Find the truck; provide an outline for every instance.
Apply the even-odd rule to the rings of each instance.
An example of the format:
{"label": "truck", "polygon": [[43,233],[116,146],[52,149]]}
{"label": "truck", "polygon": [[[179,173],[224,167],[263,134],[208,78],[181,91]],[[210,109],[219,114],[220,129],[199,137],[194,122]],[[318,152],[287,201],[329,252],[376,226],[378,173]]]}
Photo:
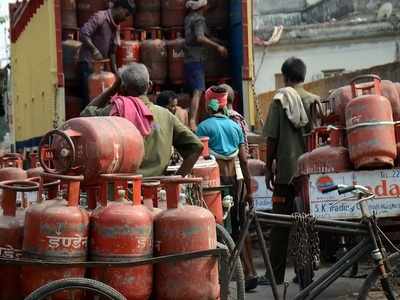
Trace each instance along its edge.
{"label": "truck", "polygon": [[[62,38],[63,33],[62,22],[62,8],[64,0],[29,0],[10,4],[11,70],[11,93],[10,104],[12,113],[9,122],[13,150],[25,155],[37,151],[41,138],[45,133],[60,126],[66,119],[66,96],[68,89],[65,83],[63,67]],[[243,112],[251,124],[255,124],[253,104],[253,55],[252,0],[217,0],[226,2],[229,7],[229,20],[230,78],[230,82],[240,96],[238,103],[239,110]]]}

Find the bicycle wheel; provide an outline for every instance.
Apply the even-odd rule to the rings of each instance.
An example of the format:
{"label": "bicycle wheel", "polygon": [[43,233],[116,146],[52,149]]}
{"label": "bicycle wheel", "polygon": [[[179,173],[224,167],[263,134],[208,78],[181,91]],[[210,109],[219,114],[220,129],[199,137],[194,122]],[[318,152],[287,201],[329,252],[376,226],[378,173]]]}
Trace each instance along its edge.
{"label": "bicycle wheel", "polygon": [[114,289],[107,285],[98,281],[93,280],[85,278],[67,278],[65,279],[58,280],[49,283],[36,290],[24,299],[27,300],[43,300],[50,296],[62,291],[69,290],[85,290],[90,291],[97,295],[100,295],[104,297],[109,300],[127,300],[124,296]]}
{"label": "bicycle wheel", "polygon": [[[233,274],[233,282],[229,283],[229,287],[227,290],[227,299],[232,300],[245,300],[245,278],[242,265],[239,257],[237,260]],[[221,225],[217,224],[217,240],[228,248],[230,255],[228,256],[223,256],[220,262],[219,270],[219,274],[220,282],[223,283],[225,278],[227,278],[229,271],[228,269],[229,259],[233,252],[235,248],[235,243],[227,230]]]}
{"label": "bicycle wheel", "polygon": [[[385,296],[385,292],[382,288],[380,282],[380,274],[378,269],[374,269],[369,275],[361,288],[359,293],[358,300],[377,299],[390,299]],[[389,282],[395,294],[395,299],[400,299],[400,253],[394,253],[388,257],[389,264],[393,267],[389,275]]]}

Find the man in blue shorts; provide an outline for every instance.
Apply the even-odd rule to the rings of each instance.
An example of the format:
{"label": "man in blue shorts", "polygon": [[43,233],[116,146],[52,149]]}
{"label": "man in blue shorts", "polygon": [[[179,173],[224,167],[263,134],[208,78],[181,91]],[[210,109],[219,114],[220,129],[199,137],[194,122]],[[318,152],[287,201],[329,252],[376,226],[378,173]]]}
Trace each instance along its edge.
{"label": "man in blue shorts", "polygon": [[228,53],[227,49],[223,46],[213,41],[208,32],[205,16],[204,16],[207,9],[207,0],[194,0],[186,2],[186,7],[188,8],[189,12],[185,19],[185,71],[186,85],[188,90],[192,95],[192,99],[190,109],[190,118],[189,123],[190,127],[194,132],[196,129],[198,109],[201,96],[205,89],[205,71],[206,47],[214,48],[219,52],[222,57],[226,57]]}

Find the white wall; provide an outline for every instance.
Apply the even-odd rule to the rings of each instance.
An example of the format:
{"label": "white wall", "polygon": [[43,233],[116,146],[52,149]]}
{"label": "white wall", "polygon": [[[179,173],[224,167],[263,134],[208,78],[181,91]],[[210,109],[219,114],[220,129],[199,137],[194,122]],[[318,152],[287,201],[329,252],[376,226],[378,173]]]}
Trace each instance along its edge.
{"label": "white wall", "polygon": [[275,89],[275,74],[280,72],[281,66],[287,57],[296,56],[304,60],[308,68],[306,81],[312,81],[322,78],[322,70],[343,68],[347,71],[352,71],[392,62],[396,59],[396,42],[391,38],[387,40],[373,41],[366,43],[361,43],[347,42],[340,45],[334,44],[320,46],[316,45],[305,48],[297,49],[288,49],[289,46],[284,47],[275,47],[272,49],[267,49],[263,64],[260,70],[261,60],[264,48],[255,47],[255,63],[256,73],[260,68],[256,83],[256,92],[261,93],[273,90]]}

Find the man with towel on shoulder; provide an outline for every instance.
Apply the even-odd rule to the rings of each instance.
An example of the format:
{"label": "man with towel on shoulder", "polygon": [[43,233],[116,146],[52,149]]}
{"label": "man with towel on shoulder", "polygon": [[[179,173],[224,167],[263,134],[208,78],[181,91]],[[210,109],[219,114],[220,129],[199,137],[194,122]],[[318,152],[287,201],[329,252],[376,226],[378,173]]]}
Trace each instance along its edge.
{"label": "man with towel on shoulder", "polygon": [[[315,105],[319,103],[319,97],[308,92],[304,89],[302,85],[305,80],[306,72],[306,66],[302,60],[294,57],[291,57],[284,62],[281,69],[284,79],[285,87],[277,91],[270,108],[264,129],[264,135],[267,139],[266,185],[273,193],[273,213],[290,215],[293,211],[294,207],[295,190],[293,184],[293,180],[297,170],[297,160],[306,151],[305,142],[305,135],[311,132],[312,128],[311,115],[311,111]],[[289,229],[281,227],[273,227],[271,234],[271,260],[277,283],[281,285],[284,281],[286,265],[289,233]],[[274,161],[276,165],[276,173],[273,172],[273,165]],[[270,284],[267,277],[265,281],[260,283]]]}

